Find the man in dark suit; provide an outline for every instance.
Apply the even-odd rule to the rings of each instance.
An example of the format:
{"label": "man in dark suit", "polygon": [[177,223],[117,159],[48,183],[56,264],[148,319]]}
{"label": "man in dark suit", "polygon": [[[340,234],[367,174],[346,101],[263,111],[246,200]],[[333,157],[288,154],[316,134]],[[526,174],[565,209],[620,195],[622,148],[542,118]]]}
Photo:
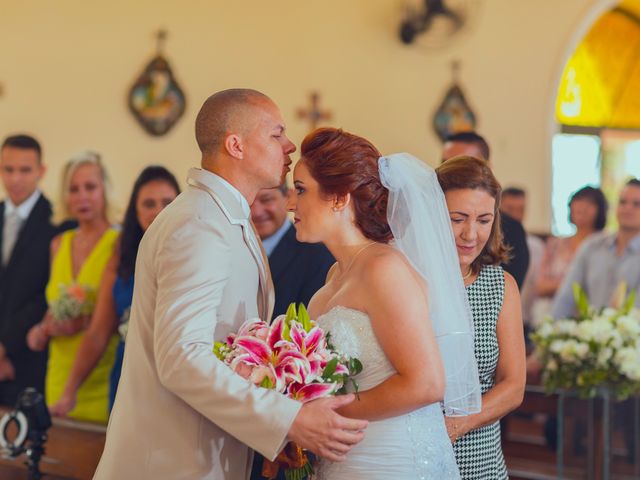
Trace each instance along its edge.
{"label": "man in dark suit", "polygon": [[[529,265],[529,251],[526,239],[526,233],[521,223],[505,213],[501,213],[501,221],[504,243],[511,248],[511,260],[502,267],[513,276],[519,288],[522,287]],[[483,137],[474,132],[462,132],[449,136],[443,145],[442,162],[459,155],[469,155],[487,161],[491,167],[489,145]]]}
{"label": "man in dark suit", "polygon": [[45,289],[49,274],[49,244],[56,232],[51,222],[51,205],[37,187],[46,170],[41,159],[41,147],[35,139],[26,135],[15,135],[5,139],[0,149],[0,175],[8,198],[0,203],[0,251],[2,255],[0,266],[0,404],[13,405],[19,393],[29,385],[43,393],[47,352],[33,352],[26,346],[26,337],[28,330],[42,319],[46,311]]}
{"label": "man in dark suit", "polygon": [[[290,303],[304,303],[306,307],[314,293],[324,285],[328,271],[335,261],[333,257],[324,245],[297,242],[294,225],[287,219],[287,201],[289,193],[288,185],[284,184],[279,188],[260,190],[251,208],[251,218],[261,239],[268,258],[275,291],[274,317],[285,313]],[[262,480],[266,478],[261,475],[263,457],[255,453],[251,480]],[[284,476],[281,470],[277,478],[283,480]]]}

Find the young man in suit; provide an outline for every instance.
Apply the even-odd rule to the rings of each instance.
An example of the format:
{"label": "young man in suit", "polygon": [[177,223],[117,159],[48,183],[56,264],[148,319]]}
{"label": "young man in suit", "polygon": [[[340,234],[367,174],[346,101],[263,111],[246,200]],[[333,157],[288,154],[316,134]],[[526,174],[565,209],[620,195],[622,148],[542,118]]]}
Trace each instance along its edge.
{"label": "young man in suit", "polygon": [[27,387],[33,387],[43,393],[47,352],[33,352],[26,346],[26,334],[31,327],[41,321],[46,311],[45,289],[49,274],[49,245],[56,231],[51,223],[51,205],[37,187],[45,172],[41,157],[41,148],[37,140],[27,135],[15,135],[5,139],[0,149],[0,176],[8,197],[0,205],[0,249],[1,253],[0,272],[0,404],[13,405],[21,391]]}
{"label": "young man in suit", "polygon": [[[275,291],[275,302],[273,317],[285,313],[290,303],[303,303],[306,307],[314,293],[324,285],[328,271],[335,261],[332,255],[324,245],[304,243],[297,241],[295,228],[287,218],[287,203],[290,191],[285,181],[280,187],[260,190],[251,206],[251,217],[267,255]],[[251,480],[263,480],[262,472],[263,456],[255,454],[251,476]],[[281,471],[276,479],[284,480],[284,475]]]}

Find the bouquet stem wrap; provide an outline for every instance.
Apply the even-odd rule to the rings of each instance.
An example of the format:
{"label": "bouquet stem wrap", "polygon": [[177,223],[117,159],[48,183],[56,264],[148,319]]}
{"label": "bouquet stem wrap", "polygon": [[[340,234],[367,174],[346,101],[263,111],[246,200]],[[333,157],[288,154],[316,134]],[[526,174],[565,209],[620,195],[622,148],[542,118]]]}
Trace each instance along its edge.
{"label": "bouquet stem wrap", "polygon": [[285,469],[285,476],[287,480],[301,480],[314,473],[310,460],[304,450],[293,442],[289,442],[280,453],[274,462],[264,459],[262,470],[262,475],[270,479],[275,479],[281,467]]}

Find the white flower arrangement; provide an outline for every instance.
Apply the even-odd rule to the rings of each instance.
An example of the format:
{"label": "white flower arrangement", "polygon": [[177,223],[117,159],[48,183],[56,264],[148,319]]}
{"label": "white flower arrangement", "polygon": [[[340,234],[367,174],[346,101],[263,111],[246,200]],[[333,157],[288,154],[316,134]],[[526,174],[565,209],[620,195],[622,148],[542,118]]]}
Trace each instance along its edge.
{"label": "white flower arrangement", "polygon": [[[598,388],[609,388],[617,398],[622,399],[640,392],[640,310],[634,307],[635,291],[620,301],[621,307],[597,310],[590,306],[586,295],[579,285],[574,284],[574,295],[578,312],[577,318],[555,320],[550,317],[546,318],[532,335],[532,339],[536,345],[536,352],[543,365],[542,379],[547,391],[552,392],[558,389],[575,390],[584,397],[591,397],[595,395]],[[626,285],[622,284],[617,291],[622,293],[616,296],[622,299],[626,290]]]}

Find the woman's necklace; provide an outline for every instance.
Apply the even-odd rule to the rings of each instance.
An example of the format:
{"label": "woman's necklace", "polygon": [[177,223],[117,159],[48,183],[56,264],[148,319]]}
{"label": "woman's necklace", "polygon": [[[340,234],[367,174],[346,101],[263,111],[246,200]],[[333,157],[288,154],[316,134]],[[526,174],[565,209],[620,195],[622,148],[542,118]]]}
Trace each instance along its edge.
{"label": "woman's necklace", "polygon": [[463,280],[466,280],[471,277],[471,276],[473,272],[473,269],[470,265],[469,270],[464,276],[463,274]]}
{"label": "woman's necklace", "polygon": [[356,259],[364,250],[373,245],[377,243],[378,242],[373,241],[369,243],[368,243],[359,249],[352,258],[349,263],[345,270],[343,272],[341,271],[340,275],[341,277],[345,275],[350,269],[354,263]]}

